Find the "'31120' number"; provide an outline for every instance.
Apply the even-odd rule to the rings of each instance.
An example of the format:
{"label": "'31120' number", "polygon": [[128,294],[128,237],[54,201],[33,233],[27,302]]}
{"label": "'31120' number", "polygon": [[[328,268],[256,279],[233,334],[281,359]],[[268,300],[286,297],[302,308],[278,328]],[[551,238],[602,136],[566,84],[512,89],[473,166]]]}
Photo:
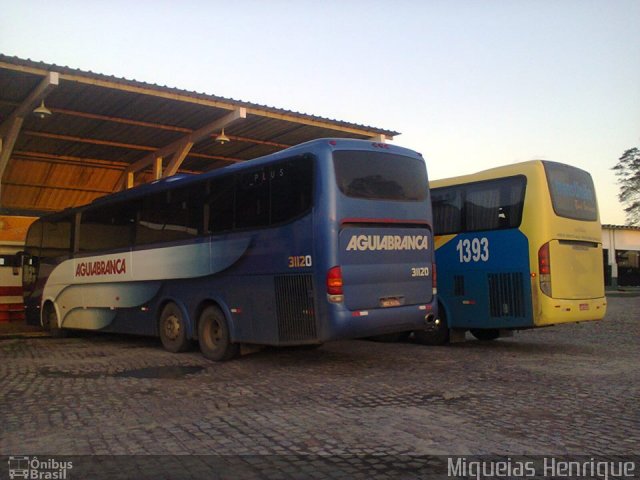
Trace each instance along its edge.
{"label": "'31120' number", "polygon": [[460,239],[457,244],[456,249],[459,255],[459,259],[460,263],[481,262],[479,261],[485,262],[489,260],[489,240],[485,237],[480,238],[466,239]]}

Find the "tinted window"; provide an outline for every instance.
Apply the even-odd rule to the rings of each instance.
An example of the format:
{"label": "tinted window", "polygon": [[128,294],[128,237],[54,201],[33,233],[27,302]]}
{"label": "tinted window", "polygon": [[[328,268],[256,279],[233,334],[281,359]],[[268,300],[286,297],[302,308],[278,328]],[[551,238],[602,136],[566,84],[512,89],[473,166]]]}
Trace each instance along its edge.
{"label": "tinted window", "polygon": [[427,177],[425,163],[414,158],[380,152],[360,151],[345,151],[334,151],[334,165],[337,183],[341,191],[346,195],[351,197],[369,199],[412,201],[420,201],[426,199],[427,189]]}
{"label": "tinted window", "polygon": [[526,181],[525,177],[520,176],[461,185],[453,187],[445,187],[432,190],[432,197],[434,216],[434,232],[439,235],[443,234],[474,231],[517,228],[521,223]]}
{"label": "tinted window", "polygon": [[298,157],[280,162],[234,176],[219,178],[211,181],[209,199],[209,231],[215,233],[235,229],[256,228],[288,222],[308,211],[312,205],[313,179],[313,159],[309,157]]}
{"label": "tinted window", "polygon": [[441,188],[432,190],[432,195],[431,195],[434,219],[434,229],[436,234],[459,232],[462,228],[462,204],[461,189],[457,188]]}
{"label": "tinted window", "polygon": [[19,267],[20,265],[20,257],[16,255],[0,255],[0,267]]}
{"label": "tinted window", "polygon": [[209,211],[209,231],[214,233],[226,231],[233,229],[234,223],[235,182],[235,176],[213,179],[210,184],[210,192],[208,201]]}
{"label": "tinted window", "polygon": [[42,244],[40,254],[40,258],[52,258],[66,256],[70,254],[72,247],[71,239],[72,225],[71,218],[49,222],[47,221],[42,221]]}
{"label": "tinted window", "polygon": [[101,206],[92,208],[83,212],[81,219],[79,248],[81,252],[90,252],[104,250],[109,250],[125,248],[130,246],[132,239],[136,214],[134,206],[131,204]]}
{"label": "tinted window", "polygon": [[167,191],[145,197],[140,201],[141,206],[136,227],[136,244],[147,244],[182,240],[192,238],[202,233],[203,227],[203,218],[204,186],[196,184],[186,188]]}
{"label": "tinted window", "polygon": [[521,216],[524,198],[524,191],[525,181],[524,177],[520,177],[480,183],[470,186],[466,189],[465,208],[465,227],[467,231],[489,230],[518,227],[521,222]]}
{"label": "tinted window", "polygon": [[31,226],[28,231],[25,246],[25,252],[29,255],[23,268],[23,287],[27,289],[30,292],[35,284],[40,263],[39,259],[42,236],[42,221],[37,219]]}
{"label": "tinted window", "polygon": [[252,228],[266,226],[269,224],[269,184],[270,180],[268,167],[238,175],[236,186],[236,228]]}
{"label": "tinted window", "polygon": [[28,231],[26,240],[25,245],[25,252],[30,255],[35,256],[39,256],[39,254],[42,238],[42,221],[36,220],[30,227]]}
{"label": "tinted window", "polygon": [[597,220],[597,205],[594,186],[591,176],[585,171],[566,165],[553,162],[544,162],[552,202],[555,213],[560,216],[573,219],[591,221]]}
{"label": "tinted window", "polygon": [[313,163],[310,158],[301,158],[277,164],[270,168],[271,190],[271,225],[291,220],[305,212],[310,208],[312,203],[313,177]]}

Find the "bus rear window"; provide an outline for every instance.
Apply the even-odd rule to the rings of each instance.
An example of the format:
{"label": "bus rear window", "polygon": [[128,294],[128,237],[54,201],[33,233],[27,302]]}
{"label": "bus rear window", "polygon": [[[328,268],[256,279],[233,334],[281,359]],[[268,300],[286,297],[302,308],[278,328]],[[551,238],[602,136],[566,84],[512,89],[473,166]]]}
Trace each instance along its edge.
{"label": "bus rear window", "polygon": [[410,201],[421,201],[425,199],[427,194],[427,178],[425,164],[418,159],[388,153],[364,151],[352,151],[345,150],[334,152],[334,165],[337,183],[342,193],[350,197],[366,199]]}
{"label": "bus rear window", "polygon": [[597,205],[594,186],[590,174],[585,171],[567,165],[545,161],[544,164],[552,202],[555,213],[559,216],[572,219],[588,221],[597,221]]}

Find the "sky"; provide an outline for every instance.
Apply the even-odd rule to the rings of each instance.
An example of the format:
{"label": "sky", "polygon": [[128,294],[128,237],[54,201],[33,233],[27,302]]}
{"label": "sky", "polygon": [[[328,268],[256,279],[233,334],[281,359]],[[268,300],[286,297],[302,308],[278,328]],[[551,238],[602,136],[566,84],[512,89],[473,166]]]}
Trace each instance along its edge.
{"label": "sky", "polygon": [[590,171],[595,181],[603,224],[625,224],[624,210],[617,199],[618,188],[612,168],[625,150],[640,146],[640,0],[295,0],[175,1],[151,0],[70,1],[0,0],[0,53],[63,66],[221,96],[401,132],[392,143],[417,150],[424,155],[431,180],[460,175],[500,165],[539,158],[563,162]]}

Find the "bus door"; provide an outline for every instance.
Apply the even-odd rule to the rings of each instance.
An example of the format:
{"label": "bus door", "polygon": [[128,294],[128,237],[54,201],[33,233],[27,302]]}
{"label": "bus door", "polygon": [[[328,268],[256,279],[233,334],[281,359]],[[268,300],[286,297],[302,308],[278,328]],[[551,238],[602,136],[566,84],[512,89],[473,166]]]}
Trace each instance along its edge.
{"label": "bus door", "polygon": [[22,291],[24,304],[26,308],[26,315],[27,323],[37,324],[40,320],[39,315],[39,311],[41,296],[41,289],[38,295],[36,291],[37,286],[38,268],[38,257],[36,257],[24,252],[20,252],[19,256],[22,272]]}

